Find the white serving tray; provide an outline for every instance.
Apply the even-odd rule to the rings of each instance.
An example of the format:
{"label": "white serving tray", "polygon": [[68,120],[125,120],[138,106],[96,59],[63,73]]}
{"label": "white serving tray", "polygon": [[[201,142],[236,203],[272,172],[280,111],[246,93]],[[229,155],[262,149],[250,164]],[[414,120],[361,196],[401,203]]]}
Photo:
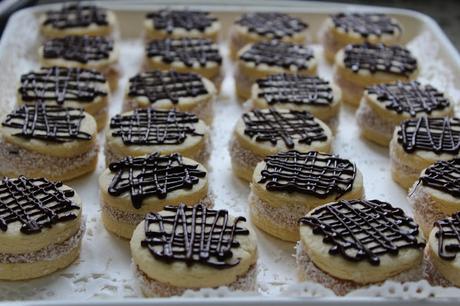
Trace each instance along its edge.
{"label": "white serving tray", "polygon": [[[155,299],[142,299],[132,274],[128,242],[107,233],[99,220],[99,203],[97,179],[104,167],[102,153],[96,173],[68,182],[82,197],[87,223],[87,229],[79,261],[63,271],[36,280],[16,282],[0,282],[0,301],[25,300],[17,303],[21,305],[240,305],[397,305],[427,305],[431,304],[459,305],[453,297],[460,297],[460,289],[431,288],[425,281],[403,285],[388,283],[379,287],[355,292],[347,297],[334,297],[331,292],[315,284],[296,284],[294,252],[294,244],[282,242],[257,230],[259,253],[259,292],[251,294],[233,294],[223,289],[192,293],[183,298]],[[138,71],[143,54],[141,37],[143,17],[147,11],[167,7],[189,7],[211,11],[220,18],[223,24],[224,37],[232,21],[244,11],[275,11],[292,13],[309,22],[313,43],[317,41],[316,33],[327,15],[335,12],[364,10],[391,14],[399,19],[404,28],[404,41],[419,58],[422,82],[430,82],[451,95],[457,105],[460,95],[454,84],[460,84],[460,56],[437,24],[428,16],[409,10],[320,2],[239,0],[217,1],[172,1],[105,1],[98,4],[114,10],[119,19],[121,39],[121,66],[123,71],[119,90],[113,95],[110,107],[111,116],[119,112],[127,79]],[[232,175],[227,146],[234,124],[245,108],[236,102],[233,90],[232,67],[227,59],[224,66],[226,74],[221,95],[216,103],[214,124],[212,134],[213,149],[210,164],[210,177],[211,187],[216,196],[216,207],[228,209],[231,213],[246,215],[248,187]],[[337,134],[332,149],[343,157],[352,159],[363,173],[367,198],[386,200],[410,213],[405,192],[391,180],[387,150],[360,139],[352,109],[344,106],[342,110]],[[37,58],[37,48],[41,40],[38,31],[37,16],[52,6],[38,6],[18,12],[11,17],[0,43],[0,115],[4,115],[14,107],[17,81],[20,75],[38,67]],[[321,60],[318,75],[331,80],[331,69]],[[223,42],[222,50],[224,57],[229,52]],[[314,49],[320,53],[320,47],[315,44]],[[432,296],[436,299],[425,299]]]}

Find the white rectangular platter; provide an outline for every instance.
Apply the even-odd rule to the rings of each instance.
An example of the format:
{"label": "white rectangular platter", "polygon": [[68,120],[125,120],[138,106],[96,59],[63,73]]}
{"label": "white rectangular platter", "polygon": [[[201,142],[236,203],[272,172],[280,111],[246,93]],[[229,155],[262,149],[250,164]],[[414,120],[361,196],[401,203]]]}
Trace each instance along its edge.
{"label": "white rectangular platter", "polygon": [[[294,244],[282,242],[257,230],[259,254],[258,275],[259,291],[252,294],[231,294],[224,290],[210,290],[203,293],[191,294],[184,298],[156,299],[141,299],[132,273],[128,242],[113,236],[106,231],[100,221],[97,179],[104,167],[102,152],[97,170],[92,174],[70,182],[83,199],[87,228],[80,259],[67,269],[40,279],[18,282],[0,282],[0,301],[23,300],[17,304],[33,305],[181,305],[330,305],[338,303],[345,305],[395,304],[419,305],[421,300],[433,295],[435,299],[424,300],[423,304],[459,305],[452,297],[460,298],[460,290],[432,288],[425,282],[404,285],[390,284],[353,294],[343,298],[334,297],[330,292],[314,284],[296,285]],[[143,19],[147,11],[165,7],[201,9],[211,11],[223,22],[222,53],[227,56],[226,35],[232,20],[245,11],[273,11],[290,13],[299,17],[309,23],[313,47],[320,55],[321,47],[317,45],[317,33],[322,22],[329,13],[363,10],[386,13],[397,17],[404,27],[404,43],[416,54],[421,65],[421,82],[429,82],[450,94],[458,106],[460,95],[454,84],[460,84],[460,56],[440,28],[431,18],[413,11],[375,7],[358,6],[323,2],[231,0],[225,1],[162,1],[106,1],[99,4],[113,10],[118,17],[120,30],[120,62],[122,69],[119,90],[112,95],[110,105],[110,116],[121,111],[121,104],[127,79],[138,72],[143,55],[141,36]],[[215,116],[212,134],[213,148],[210,163],[210,177],[211,187],[216,197],[216,207],[228,209],[233,214],[246,215],[248,186],[232,175],[227,145],[235,122],[245,109],[235,99],[232,64],[226,59],[223,88],[215,107]],[[361,139],[355,122],[353,109],[343,106],[340,116],[340,121],[332,150],[343,157],[352,159],[363,173],[367,198],[385,200],[411,213],[406,200],[406,193],[390,179],[388,151]],[[22,74],[38,67],[37,50],[41,40],[38,30],[37,17],[52,6],[40,6],[17,12],[10,20],[0,43],[0,116],[14,107],[17,81]],[[321,59],[319,75],[331,80],[331,68]],[[101,133],[100,140],[102,146],[103,138]]]}

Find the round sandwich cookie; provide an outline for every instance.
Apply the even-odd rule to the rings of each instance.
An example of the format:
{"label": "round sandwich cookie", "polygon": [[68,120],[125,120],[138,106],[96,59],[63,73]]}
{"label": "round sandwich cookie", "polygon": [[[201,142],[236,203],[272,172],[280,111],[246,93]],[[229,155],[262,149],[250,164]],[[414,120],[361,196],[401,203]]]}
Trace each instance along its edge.
{"label": "round sandwich cookie", "polygon": [[429,237],[430,232],[435,222],[445,218],[460,210],[460,159],[447,160],[449,161],[438,161],[422,171],[419,180],[413,186],[409,192],[408,199],[413,209],[414,214],[414,218],[420,226],[424,233],[425,237]]}
{"label": "round sandwich cookie", "polygon": [[170,110],[175,109],[179,111],[193,113],[209,125],[213,122],[213,105],[217,95],[216,89],[212,82],[205,78],[195,73],[182,73],[174,71],[163,71],[156,70],[140,73],[129,79],[123,109],[128,110],[133,110],[137,108],[152,108],[160,110]]}
{"label": "round sandwich cookie", "polygon": [[41,33],[46,37],[52,38],[63,37],[69,35],[109,36],[114,32],[117,22],[115,14],[107,9],[93,5],[83,4],[79,2],[63,5],[59,10],[51,10],[42,15],[40,19]]}
{"label": "round sandwich cookie", "polygon": [[113,39],[101,36],[87,36],[70,35],[59,38],[55,38],[45,41],[38,51],[40,65],[44,67],[50,67],[57,66],[90,69],[97,70],[105,76],[112,90],[116,90],[118,86],[119,69],[118,66],[118,49],[115,47]]}
{"label": "round sandwich cookie", "polygon": [[183,294],[188,289],[195,290],[225,286],[231,290],[246,291],[256,291],[257,270],[256,272],[257,252],[256,237],[254,231],[244,226],[245,218],[241,216],[235,217],[231,215],[225,210],[212,210],[203,205],[188,206],[181,204],[177,206],[167,206],[161,211],[148,213],[143,220],[136,228],[130,242],[131,251],[134,269],[142,291],[146,297],[166,297]]}
{"label": "round sandwich cookie", "polygon": [[111,120],[109,128],[106,129],[105,154],[106,165],[128,156],[136,157],[145,155],[156,152],[165,155],[173,153],[179,153],[184,156],[195,160],[202,164],[207,164],[210,154],[210,144],[209,129],[207,125],[194,114],[172,110],[136,109],[136,110],[114,116]]}
{"label": "round sandwich cookie", "polygon": [[334,78],[335,82],[342,90],[342,94],[343,101],[353,106],[358,106],[362,97],[364,90],[369,86],[400,81],[409,81],[415,79],[418,74],[418,65],[416,59],[409,50],[401,46],[380,44],[373,44],[366,43],[362,44],[352,44],[348,45],[339,51],[335,57],[334,72]]}
{"label": "round sandwich cookie", "polygon": [[74,190],[60,182],[53,182],[43,178],[34,179],[23,176],[15,178],[4,177],[0,182],[0,279],[12,281],[32,279],[47,275],[70,265],[79,257],[81,242],[85,229],[85,223],[82,219],[82,204],[80,198]]}
{"label": "round sandwich cookie", "polygon": [[178,72],[187,73],[196,73],[210,80],[219,91],[223,79],[223,75],[221,70],[222,62],[222,58],[220,54],[218,45],[209,39],[197,38],[189,38],[173,39],[167,38],[160,40],[154,40],[148,43],[146,47],[146,56],[144,66],[145,70],[158,70],[169,71],[173,70]]}
{"label": "round sandwich cookie", "polygon": [[405,120],[423,116],[438,117],[449,116],[453,116],[453,106],[450,101],[446,96],[431,85],[423,85],[416,81],[404,82],[398,81],[394,83],[381,84],[370,86],[365,90],[359,107],[356,114],[356,118],[362,134],[368,140],[383,146],[388,146],[393,134],[395,127]]}
{"label": "round sandwich cookie", "polygon": [[456,118],[438,117],[421,117],[403,121],[395,130],[390,145],[391,172],[394,181],[407,190],[417,181],[423,169],[428,167],[439,160],[448,160],[459,157],[460,145],[460,119]]}
{"label": "round sandwich cookie", "polygon": [[235,59],[239,50],[247,44],[260,42],[264,41],[279,40],[292,43],[303,44],[306,42],[308,35],[308,24],[304,22],[300,19],[283,13],[267,12],[252,12],[250,13],[245,13],[235,21],[230,30],[230,55],[232,59]]}
{"label": "round sandwich cookie", "polygon": [[252,108],[257,109],[271,108],[284,109],[289,109],[301,111],[308,111],[317,118],[323,121],[330,127],[336,126],[340,107],[341,95],[341,91],[338,87],[319,77],[315,77],[295,74],[289,74],[283,73],[268,76],[264,78],[256,80],[252,87],[250,102]]}
{"label": "round sandwich cookie", "polygon": [[248,45],[242,48],[238,53],[238,58],[235,71],[236,94],[240,99],[245,100],[250,98],[252,85],[259,79],[275,74],[284,73],[314,76],[316,75],[317,63],[314,52],[311,48],[298,44],[288,43],[274,40],[269,42],[261,42]]}
{"label": "round sandwich cookie", "polygon": [[217,18],[213,16],[208,12],[204,11],[184,10],[179,10],[162,9],[147,14],[144,23],[145,36],[147,40],[170,38],[195,38],[208,39],[217,42],[219,38],[219,33],[221,29],[221,25]]}
{"label": "round sandwich cookie", "polygon": [[399,208],[394,207],[389,203],[376,200],[342,200],[321,206],[313,210],[300,220],[300,239],[296,248],[296,257],[299,280],[316,282],[323,286],[332,290],[338,295],[344,295],[353,290],[383,283],[387,280],[402,282],[417,281],[423,278],[423,251],[425,244],[422,234],[417,224]]}
{"label": "round sandwich cookie", "polygon": [[424,277],[432,286],[453,287],[460,287],[460,212],[456,212],[452,216],[444,218],[435,222],[434,226],[430,233],[427,245],[425,251],[425,262]]}
{"label": "round sandwich cookie", "polygon": [[143,219],[147,213],[161,211],[165,205],[177,205],[181,203],[192,205],[200,203],[207,207],[213,207],[213,202],[209,194],[208,185],[207,171],[202,165],[195,161],[184,157],[177,153],[166,155],[160,155],[160,153],[152,153],[152,154],[140,157],[127,157],[111,164],[100,176],[99,181],[102,221],[107,230],[123,238],[130,239],[135,228]]}
{"label": "round sandwich cookie", "polygon": [[340,13],[329,16],[323,24],[320,40],[322,42],[325,58],[332,63],[337,52],[348,44],[359,44],[367,42],[375,44],[379,43],[392,44],[397,44],[402,36],[402,27],[396,19],[385,14],[377,13]]}
{"label": "round sandwich cookie", "polygon": [[286,151],[268,157],[257,165],[252,177],[251,192],[249,196],[249,204],[251,219],[256,226],[267,233],[280,239],[294,242],[299,240],[298,220],[313,209],[321,205],[341,199],[360,199],[364,197],[363,177],[353,162],[334,155],[311,151],[303,154],[297,151]]}
{"label": "round sandwich cookie", "polygon": [[233,171],[236,176],[248,182],[252,181],[253,172],[259,162],[263,161],[265,157],[289,150],[296,150],[300,152],[318,151],[327,153],[331,151],[332,133],[326,124],[312,116],[310,113],[303,111],[268,109],[262,109],[244,113],[235,126],[230,144],[230,153]]}
{"label": "round sandwich cookie", "polygon": [[97,130],[96,123],[93,117],[81,109],[70,108],[48,105],[40,103],[36,103],[19,107],[6,116],[0,127],[0,175],[15,177],[22,175],[30,177],[45,177],[51,180],[58,180],[67,181],[91,172],[95,170],[98,158]]}
{"label": "round sandwich cookie", "polygon": [[103,75],[95,70],[91,70],[79,68],[69,68],[53,66],[24,74],[21,76],[17,94],[17,102],[20,106],[24,104],[44,103],[48,105],[76,108],[81,108],[94,117],[99,131],[106,125],[109,99],[109,87],[108,83]]}

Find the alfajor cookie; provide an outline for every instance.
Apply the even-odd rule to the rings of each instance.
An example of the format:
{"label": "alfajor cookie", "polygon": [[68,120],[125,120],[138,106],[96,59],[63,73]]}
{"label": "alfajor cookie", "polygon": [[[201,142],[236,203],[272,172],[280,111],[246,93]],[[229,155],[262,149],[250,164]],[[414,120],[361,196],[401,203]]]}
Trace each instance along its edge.
{"label": "alfajor cookie", "polygon": [[93,5],[83,4],[79,2],[63,5],[59,10],[50,10],[43,14],[40,18],[41,33],[46,37],[53,38],[62,37],[70,35],[108,36],[112,34],[116,28],[117,22],[116,16],[112,11]]}
{"label": "alfajor cookie", "polygon": [[222,64],[222,58],[217,44],[209,39],[197,38],[185,38],[175,39],[168,38],[160,40],[154,40],[148,43],[146,47],[146,54],[144,64],[145,71],[152,70],[175,71],[183,73],[194,73],[198,74],[214,83],[215,87],[219,90],[223,79],[223,75],[221,70]]}
{"label": "alfajor cookie", "polygon": [[409,189],[419,177],[422,170],[439,160],[448,160],[459,157],[460,145],[460,119],[456,118],[438,117],[421,117],[403,121],[395,130],[390,145],[390,149],[391,169],[393,180],[405,189]]}
{"label": "alfajor cookie", "polygon": [[299,279],[316,282],[323,286],[332,290],[338,295],[344,295],[353,290],[381,283],[387,280],[391,280],[399,282],[418,281],[423,277],[423,269],[422,265],[424,242],[423,236],[417,224],[399,208],[394,207],[389,203],[376,200],[342,200],[321,206],[313,210],[300,220],[300,240],[297,245],[296,257]]}
{"label": "alfajor cookie", "polygon": [[213,120],[213,106],[217,93],[215,86],[209,80],[194,73],[182,73],[174,71],[163,71],[156,70],[140,73],[129,79],[123,108],[126,110],[133,110],[137,108],[152,108],[160,110],[168,110],[175,109],[179,111],[195,113],[194,114],[208,124],[211,124]]}
{"label": "alfajor cookie", "polygon": [[113,163],[100,175],[99,182],[102,221],[107,230],[123,238],[130,239],[135,228],[143,219],[146,213],[161,211],[165,205],[176,205],[183,203],[190,205],[201,203],[207,207],[213,207],[213,202],[209,194],[207,172],[203,166],[195,161],[184,157],[177,153],[162,156],[157,152],[141,157],[127,157]]}
{"label": "alfajor cookie", "polygon": [[385,14],[377,13],[339,13],[329,16],[325,21],[322,27],[320,40],[323,46],[325,58],[332,63],[337,52],[348,44],[359,44],[367,42],[375,44],[379,43],[392,44],[397,44],[402,36],[402,27],[396,19]]}
{"label": "alfajor cookie", "polygon": [[74,190],[59,182],[53,182],[43,178],[32,179],[22,176],[15,178],[3,178],[0,182],[0,280],[27,280],[47,275],[71,265],[79,256],[82,237],[85,230],[85,223],[81,216],[82,204],[80,198]]}
{"label": "alfajor cookie", "polygon": [[311,210],[321,205],[340,199],[360,199],[364,197],[363,176],[352,161],[334,155],[311,151],[303,154],[297,151],[286,151],[267,157],[257,165],[252,176],[251,191],[249,198],[249,205],[251,220],[257,227],[269,234],[280,239],[293,242],[299,240],[298,220]]}
{"label": "alfajor cookie", "polygon": [[107,166],[111,163],[128,156],[136,157],[156,152],[165,155],[173,153],[179,153],[184,156],[195,160],[206,165],[210,154],[210,144],[209,129],[207,125],[195,115],[191,113],[181,112],[174,110],[157,110],[149,108],[150,109],[137,109],[133,111],[117,115],[112,118],[105,134],[106,139],[105,144],[105,160]]}
{"label": "alfajor cookie", "polygon": [[81,108],[94,117],[99,131],[106,125],[109,99],[109,87],[105,77],[98,71],[78,68],[55,67],[42,68],[36,71],[32,71],[21,76],[17,94],[17,101],[18,105],[39,103],[44,103],[48,105],[76,108]]}
{"label": "alfajor cookie", "polygon": [[90,69],[97,70],[105,76],[112,90],[117,90],[119,74],[118,59],[118,50],[115,46],[113,39],[101,36],[87,36],[70,35],[62,37],[49,39],[45,41],[38,51],[40,65],[44,67],[50,67],[57,66]]}
{"label": "alfajor cookie", "polygon": [[262,109],[244,113],[235,126],[229,148],[230,152],[232,167],[235,175],[240,178],[248,182],[252,181],[253,172],[256,166],[259,162],[263,161],[266,156],[273,155],[283,151],[294,150],[301,152],[315,151],[326,152],[331,152],[331,145],[333,136],[331,130],[322,121],[315,118],[310,113],[303,111],[299,111],[278,109]]}
{"label": "alfajor cookie", "polygon": [[225,210],[211,210],[200,204],[191,207],[181,204],[177,206],[166,206],[162,211],[149,213],[136,228],[130,242],[131,251],[135,273],[140,284],[141,290],[146,297],[165,297],[183,294],[188,289],[195,290],[225,286],[232,290],[247,291],[255,291],[257,272],[256,273],[257,251],[256,238],[253,231],[244,226],[245,218],[240,216],[236,217],[232,216]]}
{"label": "alfajor cookie", "polygon": [[456,212],[460,210],[460,187],[458,183],[460,176],[460,159],[454,159],[446,161],[438,161],[422,171],[419,180],[413,186],[409,192],[408,199],[413,209],[414,214],[414,218],[420,226],[425,236],[428,237],[433,226],[436,221],[446,218]]}
{"label": "alfajor cookie", "polygon": [[261,42],[247,45],[241,49],[238,53],[235,71],[235,76],[236,94],[240,99],[245,100],[250,98],[252,85],[259,79],[275,74],[284,73],[315,76],[317,68],[317,61],[314,52],[311,48],[298,44],[288,43],[274,40],[269,42]]}
{"label": "alfajor cookie", "polygon": [[20,175],[25,175],[29,177],[45,177],[51,180],[70,180],[94,171],[97,163],[98,154],[97,133],[96,123],[93,117],[81,109],[68,108],[36,103],[19,107],[6,116],[0,127],[0,174],[4,176],[16,177]]}
{"label": "alfajor cookie", "polygon": [[219,33],[221,29],[221,25],[217,18],[213,16],[208,12],[204,11],[184,10],[179,10],[162,9],[147,14],[144,23],[145,38],[148,40],[170,38],[198,38],[209,39],[215,42],[219,41]]}
{"label": "alfajor cookie", "polygon": [[308,24],[298,18],[283,13],[271,12],[252,12],[250,13],[246,13],[239,17],[230,28],[230,55],[232,59],[235,59],[239,50],[247,44],[260,42],[264,41],[279,40],[292,43],[304,44],[308,36]]}
{"label": "alfajor cookie", "polygon": [[409,50],[401,46],[380,44],[373,44],[365,43],[363,44],[352,44],[348,45],[342,49],[336,54],[334,68],[334,81],[342,90],[342,97],[343,101],[353,106],[358,106],[366,87],[377,84],[394,82],[399,81],[409,81],[415,79],[418,74],[418,65],[416,59]]}
{"label": "alfajor cookie", "polygon": [[317,118],[325,122],[329,127],[336,126],[340,109],[341,91],[338,87],[319,77],[315,77],[295,74],[289,74],[283,73],[273,75],[257,80],[253,85],[251,91],[250,106],[255,109],[262,109],[270,107],[280,109],[289,109],[301,111],[308,111]]}

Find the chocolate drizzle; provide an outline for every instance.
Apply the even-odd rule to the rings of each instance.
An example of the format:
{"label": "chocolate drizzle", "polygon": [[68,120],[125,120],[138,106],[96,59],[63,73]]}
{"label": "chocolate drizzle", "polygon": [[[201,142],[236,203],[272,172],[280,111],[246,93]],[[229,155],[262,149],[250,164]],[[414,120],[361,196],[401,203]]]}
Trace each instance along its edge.
{"label": "chocolate drizzle", "polygon": [[147,198],[155,196],[160,199],[165,199],[168,193],[177,190],[190,190],[198,183],[200,179],[206,176],[206,172],[202,171],[198,168],[198,164],[184,164],[181,155],[177,153],[166,155],[161,155],[157,152],[144,157],[126,157],[117,162],[109,164],[109,170],[115,174],[109,186],[108,191],[109,194],[116,197],[129,191],[134,209],[139,209],[142,205],[142,201]]}
{"label": "chocolate drizzle", "polygon": [[78,140],[91,140],[92,136],[88,133],[81,131],[81,122],[86,117],[82,109],[68,108],[58,106],[48,105],[40,103],[25,105],[15,110],[7,116],[2,125],[12,129],[21,130],[11,135],[28,139],[37,139],[51,142],[62,143]]}
{"label": "chocolate drizzle", "polygon": [[32,72],[22,75],[20,81],[20,86],[18,90],[21,97],[24,102],[54,102],[59,105],[63,105],[67,101],[73,101],[85,103],[95,102],[95,98],[107,96],[108,93],[102,87],[106,82],[105,77],[100,73],[94,70],[83,69],[78,68],[52,67],[50,68],[42,68],[36,72]]}
{"label": "chocolate drizzle", "polygon": [[175,110],[156,110],[150,109],[136,109],[130,114],[117,115],[111,119],[110,127],[112,130],[112,137],[120,137],[125,145],[176,145],[181,144],[189,137],[203,137],[204,135],[196,132],[195,126],[199,121],[198,117],[192,113],[178,112]]}
{"label": "chocolate drizzle", "polygon": [[220,65],[222,62],[222,58],[219,52],[218,46],[208,39],[189,38],[175,39],[168,39],[161,40],[154,40],[149,43],[146,48],[146,53],[149,58],[157,57],[161,57],[163,62],[169,64],[173,62],[180,62],[189,67],[193,67],[197,64],[202,67],[206,67],[207,63],[212,62]]}
{"label": "chocolate drizzle", "polygon": [[437,154],[445,153],[448,154],[458,154],[460,149],[460,119],[456,118],[438,117],[420,117],[403,121],[398,130],[398,141],[403,147],[406,152],[411,153],[417,150],[425,150],[433,152]]}
{"label": "chocolate drizzle", "polygon": [[174,104],[178,104],[180,98],[191,97],[195,97],[208,94],[208,91],[199,75],[192,73],[180,73],[173,71],[164,72],[155,70],[156,71],[145,72],[132,77],[129,81],[129,87],[128,96],[133,97],[146,97],[151,104],[164,99],[169,100]]}
{"label": "chocolate drizzle", "polygon": [[261,36],[270,36],[276,39],[281,39],[287,36],[290,37],[307,29],[308,25],[299,19],[282,13],[245,13],[235,23],[245,27],[250,32],[255,33]]}
{"label": "chocolate drizzle", "polygon": [[270,105],[281,103],[301,105],[328,106],[333,103],[334,96],[329,82],[317,77],[287,74],[276,74],[256,81],[259,89],[258,97],[264,99]]}
{"label": "chocolate drizzle", "polygon": [[107,12],[106,10],[93,5],[83,5],[78,2],[63,6],[61,10],[51,11],[46,12],[46,17],[42,25],[49,25],[54,28],[63,29],[85,27],[89,27],[90,25],[103,26],[108,26],[107,16]]}
{"label": "chocolate drizzle", "polygon": [[82,63],[87,63],[90,61],[97,61],[109,59],[110,55],[114,48],[113,40],[102,36],[91,36],[83,35],[85,36],[70,35],[62,38],[56,38],[46,41],[43,45],[43,57],[46,59],[62,59],[70,61],[76,61]]}
{"label": "chocolate drizzle", "polygon": [[457,255],[460,251],[460,212],[457,212],[450,217],[438,221],[434,223],[438,230],[435,235],[438,240],[438,254],[440,258],[451,261],[455,259]]}
{"label": "chocolate drizzle", "polygon": [[393,35],[401,32],[401,27],[395,20],[385,14],[371,13],[339,13],[331,16],[332,21],[335,27],[343,30],[346,32],[352,32],[360,34],[362,37],[367,38],[372,35],[379,37],[385,34],[389,35]]}
{"label": "chocolate drizzle", "polygon": [[399,81],[395,83],[379,84],[367,88],[368,93],[377,96],[377,100],[384,105],[387,109],[392,110],[400,114],[404,112],[414,117],[419,113],[430,114],[434,111],[438,110],[442,110],[450,106],[449,100],[440,92],[430,85],[422,86],[418,81],[404,82]]}
{"label": "chocolate drizzle", "polygon": [[359,262],[365,260],[372,265],[376,266],[380,265],[380,257],[386,254],[393,256],[397,256],[400,250],[407,248],[418,249],[423,249],[425,244],[418,239],[419,229],[418,225],[399,208],[394,207],[388,203],[376,200],[353,200],[349,201],[341,200],[341,201],[322,206],[316,209],[309,215],[300,219],[301,224],[311,227],[314,234],[324,236],[323,242],[332,246],[329,250],[330,255],[341,255],[344,259],[354,262]]}
{"label": "chocolate drizzle", "polygon": [[141,242],[142,246],[148,248],[151,254],[157,259],[169,263],[183,261],[189,266],[199,263],[218,269],[230,268],[239,264],[240,260],[233,255],[232,249],[237,248],[241,245],[236,237],[240,235],[249,235],[249,231],[238,224],[247,220],[242,216],[231,220],[226,210],[211,210],[200,204],[191,207],[181,204],[177,206],[166,206],[163,212],[146,214],[144,229],[146,238]]}
{"label": "chocolate drizzle", "polygon": [[152,19],[154,29],[163,30],[169,34],[173,33],[175,29],[179,28],[188,31],[196,30],[202,32],[204,32],[207,28],[211,27],[212,24],[217,21],[217,18],[210,16],[208,12],[199,11],[179,10],[161,10],[149,13],[146,17],[149,19]]}
{"label": "chocolate drizzle", "polygon": [[460,159],[453,159],[448,161],[444,161],[440,160],[426,169],[424,173],[420,178],[420,182],[425,186],[433,188],[449,194],[455,197],[460,198]]}
{"label": "chocolate drizzle", "polygon": [[265,64],[269,66],[276,66],[289,69],[293,66],[299,69],[310,69],[310,60],[314,58],[313,50],[307,47],[300,45],[273,40],[269,42],[261,42],[251,45],[249,49],[242,53],[239,57],[240,60],[247,62],[254,62],[256,65]]}
{"label": "chocolate drizzle", "polygon": [[283,141],[287,148],[294,148],[297,142],[309,145],[313,142],[317,141],[322,142],[328,139],[324,129],[310,113],[304,111],[265,109],[257,110],[243,114],[242,119],[245,125],[244,134],[258,142],[269,142],[275,146],[279,140]]}
{"label": "chocolate drizzle", "polygon": [[312,151],[305,153],[301,153],[297,151],[287,151],[265,158],[265,167],[261,172],[261,178],[258,183],[265,184],[265,188],[270,191],[277,191],[290,193],[295,192],[314,196],[320,198],[325,198],[336,193],[336,200],[352,189],[356,173],[355,164],[348,160],[339,158],[338,156]]}
{"label": "chocolate drizzle", "polygon": [[44,178],[31,179],[20,175],[18,178],[3,178],[0,184],[0,230],[4,232],[8,231],[8,225],[17,222],[21,224],[20,231],[24,234],[33,234],[41,232],[42,229],[49,228],[58,223],[69,221],[78,218],[74,211],[81,208],[70,199],[75,195],[74,191],[69,189],[63,190],[60,188],[63,186],[61,182],[51,182]]}
{"label": "chocolate drizzle", "polygon": [[343,60],[346,67],[350,69],[354,72],[358,72],[360,70],[367,70],[372,73],[381,72],[389,73],[409,77],[417,68],[417,60],[413,56],[409,50],[400,46],[389,46],[382,44],[373,44],[366,43],[362,44],[353,44],[347,45],[344,49],[344,56]]}

